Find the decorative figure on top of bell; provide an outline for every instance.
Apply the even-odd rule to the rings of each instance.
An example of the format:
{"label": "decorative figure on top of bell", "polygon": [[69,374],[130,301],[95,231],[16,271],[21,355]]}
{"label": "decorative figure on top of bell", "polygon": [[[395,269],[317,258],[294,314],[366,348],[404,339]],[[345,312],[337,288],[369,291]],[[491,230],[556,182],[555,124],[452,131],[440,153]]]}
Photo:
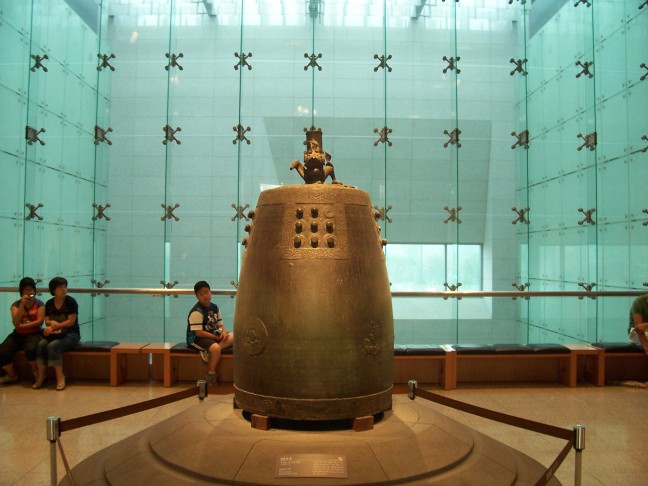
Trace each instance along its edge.
{"label": "decorative figure on top of bell", "polygon": [[291,171],[295,168],[306,184],[322,184],[330,176],[332,180],[332,184],[342,184],[335,177],[333,164],[330,161],[332,156],[322,150],[322,130],[311,125],[310,129],[304,128],[306,135],[306,140],[304,143],[308,149],[304,151],[304,164],[297,160],[293,161],[290,166]]}

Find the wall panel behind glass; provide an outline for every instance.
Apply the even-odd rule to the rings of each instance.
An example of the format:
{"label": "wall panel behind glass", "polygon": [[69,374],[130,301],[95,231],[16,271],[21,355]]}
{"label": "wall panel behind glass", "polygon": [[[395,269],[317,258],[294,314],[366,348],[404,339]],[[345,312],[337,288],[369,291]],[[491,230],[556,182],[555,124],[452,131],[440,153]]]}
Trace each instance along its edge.
{"label": "wall panel behind glass", "polygon": [[[0,104],[3,108],[3,115],[0,119],[0,166],[3,176],[0,180],[0,231],[6,246],[0,259],[0,284],[6,286],[15,286],[22,277],[23,271],[23,229],[25,214],[24,186],[25,168],[24,156],[25,150],[25,139],[27,82],[30,64],[29,49],[29,23],[31,10],[26,2],[10,2],[3,0],[0,4],[0,41],[3,45],[4,53],[0,58]],[[0,307],[7,310],[17,296],[3,293],[0,297]],[[5,318],[0,325],[2,332],[8,332],[10,324]]]}
{"label": "wall panel behind glass", "polygon": [[[103,106],[109,108],[112,144],[108,149],[108,178],[106,200],[110,202],[111,221],[106,224],[106,276],[114,287],[156,287],[169,283],[165,277],[165,226],[169,208],[178,202],[168,200],[165,193],[167,144],[165,127],[167,123],[169,72],[164,68],[168,65],[170,10],[169,3],[147,1],[135,4],[110,2],[102,11],[102,54],[115,71],[106,66],[99,71],[99,84],[103,90],[110,86],[110,103]],[[117,340],[158,341],[164,339],[164,299],[148,298],[134,303],[127,297],[113,296],[106,300],[106,318],[110,323],[112,337]],[[180,211],[175,209],[176,216],[181,217]]]}

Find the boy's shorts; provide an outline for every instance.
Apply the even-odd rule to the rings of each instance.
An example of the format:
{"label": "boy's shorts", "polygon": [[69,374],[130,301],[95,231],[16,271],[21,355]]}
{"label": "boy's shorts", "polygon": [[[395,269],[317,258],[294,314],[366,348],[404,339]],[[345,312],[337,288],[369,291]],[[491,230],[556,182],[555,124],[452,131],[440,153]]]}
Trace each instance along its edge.
{"label": "boy's shorts", "polygon": [[217,343],[218,343],[218,341],[214,339],[202,337],[197,337],[194,341],[190,346],[195,348],[199,351],[208,351],[212,344]]}

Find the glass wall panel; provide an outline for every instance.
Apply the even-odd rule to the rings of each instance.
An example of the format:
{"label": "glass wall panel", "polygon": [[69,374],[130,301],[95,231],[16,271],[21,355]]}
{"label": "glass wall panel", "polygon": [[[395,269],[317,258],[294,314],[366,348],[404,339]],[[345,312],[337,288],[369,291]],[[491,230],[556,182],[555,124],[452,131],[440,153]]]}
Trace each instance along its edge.
{"label": "glass wall panel", "polygon": [[[33,0],[26,2],[0,0],[0,100],[4,115],[0,121],[0,228],[12,250],[1,257],[0,283],[12,287],[26,273],[46,283],[56,274],[69,278],[71,287],[192,288],[196,280],[208,280],[214,289],[231,289],[237,282],[249,214],[263,189],[302,182],[289,163],[303,156],[306,127],[322,128],[324,150],[330,154],[339,180],[369,193],[381,227],[393,290],[573,291],[643,289],[648,278],[645,187],[648,107],[648,18],[640,0],[510,2],[491,0],[369,2],[365,1],[141,0]],[[564,342],[624,339],[628,298],[440,298],[396,298],[393,303],[397,343]],[[190,298],[106,296],[98,292],[79,297],[85,338],[143,341],[182,341]],[[234,298],[217,298],[227,325],[233,321]],[[2,294],[6,308],[16,297]]]}
{"label": "glass wall panel", "polygon": [[[111,204],[112,219],[107,225],[106,241],[107,275],[114,287],[140,287],[149,288],[173,283],[176,279],[165,270],[165,231],[175,220],[167,224],[168,209],[179,203],[166,197],[167,170],[167,150],[172,142],[165,139],[165,127],[168,123],[168,94],[169,74],[166,70],[171,10],[170,2],[108,2],[102,10],[102,37],[99,64],[99,87],[110,82],[110,122],[113,145],[109,147],[107,199]],[[159,341],[164,335],[165,299],[149,298],[132,307],[129,314],[122,316],[121,299],[108,298],[106,302],[106,317],[113,331],[122,335],[140,334],[139,328],[155,329]]]}

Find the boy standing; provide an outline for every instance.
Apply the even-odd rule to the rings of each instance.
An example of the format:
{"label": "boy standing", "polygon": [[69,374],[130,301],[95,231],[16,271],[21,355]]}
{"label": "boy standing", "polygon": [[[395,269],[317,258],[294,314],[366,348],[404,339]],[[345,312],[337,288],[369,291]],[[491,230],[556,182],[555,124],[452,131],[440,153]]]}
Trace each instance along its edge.
{"label": "boy standing", "polygon": [[199,351],[203,362],[209,365],[209,369],[206,380],[209,385],[217,385],[216,371],[222,350],[233,345],[233,333],[228,332],[222,322],[222,318],[218,306],[211,302],[211,290],[209,284],[205,281],[198,281],[193,288],[198,301],[190,310],[187,321],[187,344]]}

